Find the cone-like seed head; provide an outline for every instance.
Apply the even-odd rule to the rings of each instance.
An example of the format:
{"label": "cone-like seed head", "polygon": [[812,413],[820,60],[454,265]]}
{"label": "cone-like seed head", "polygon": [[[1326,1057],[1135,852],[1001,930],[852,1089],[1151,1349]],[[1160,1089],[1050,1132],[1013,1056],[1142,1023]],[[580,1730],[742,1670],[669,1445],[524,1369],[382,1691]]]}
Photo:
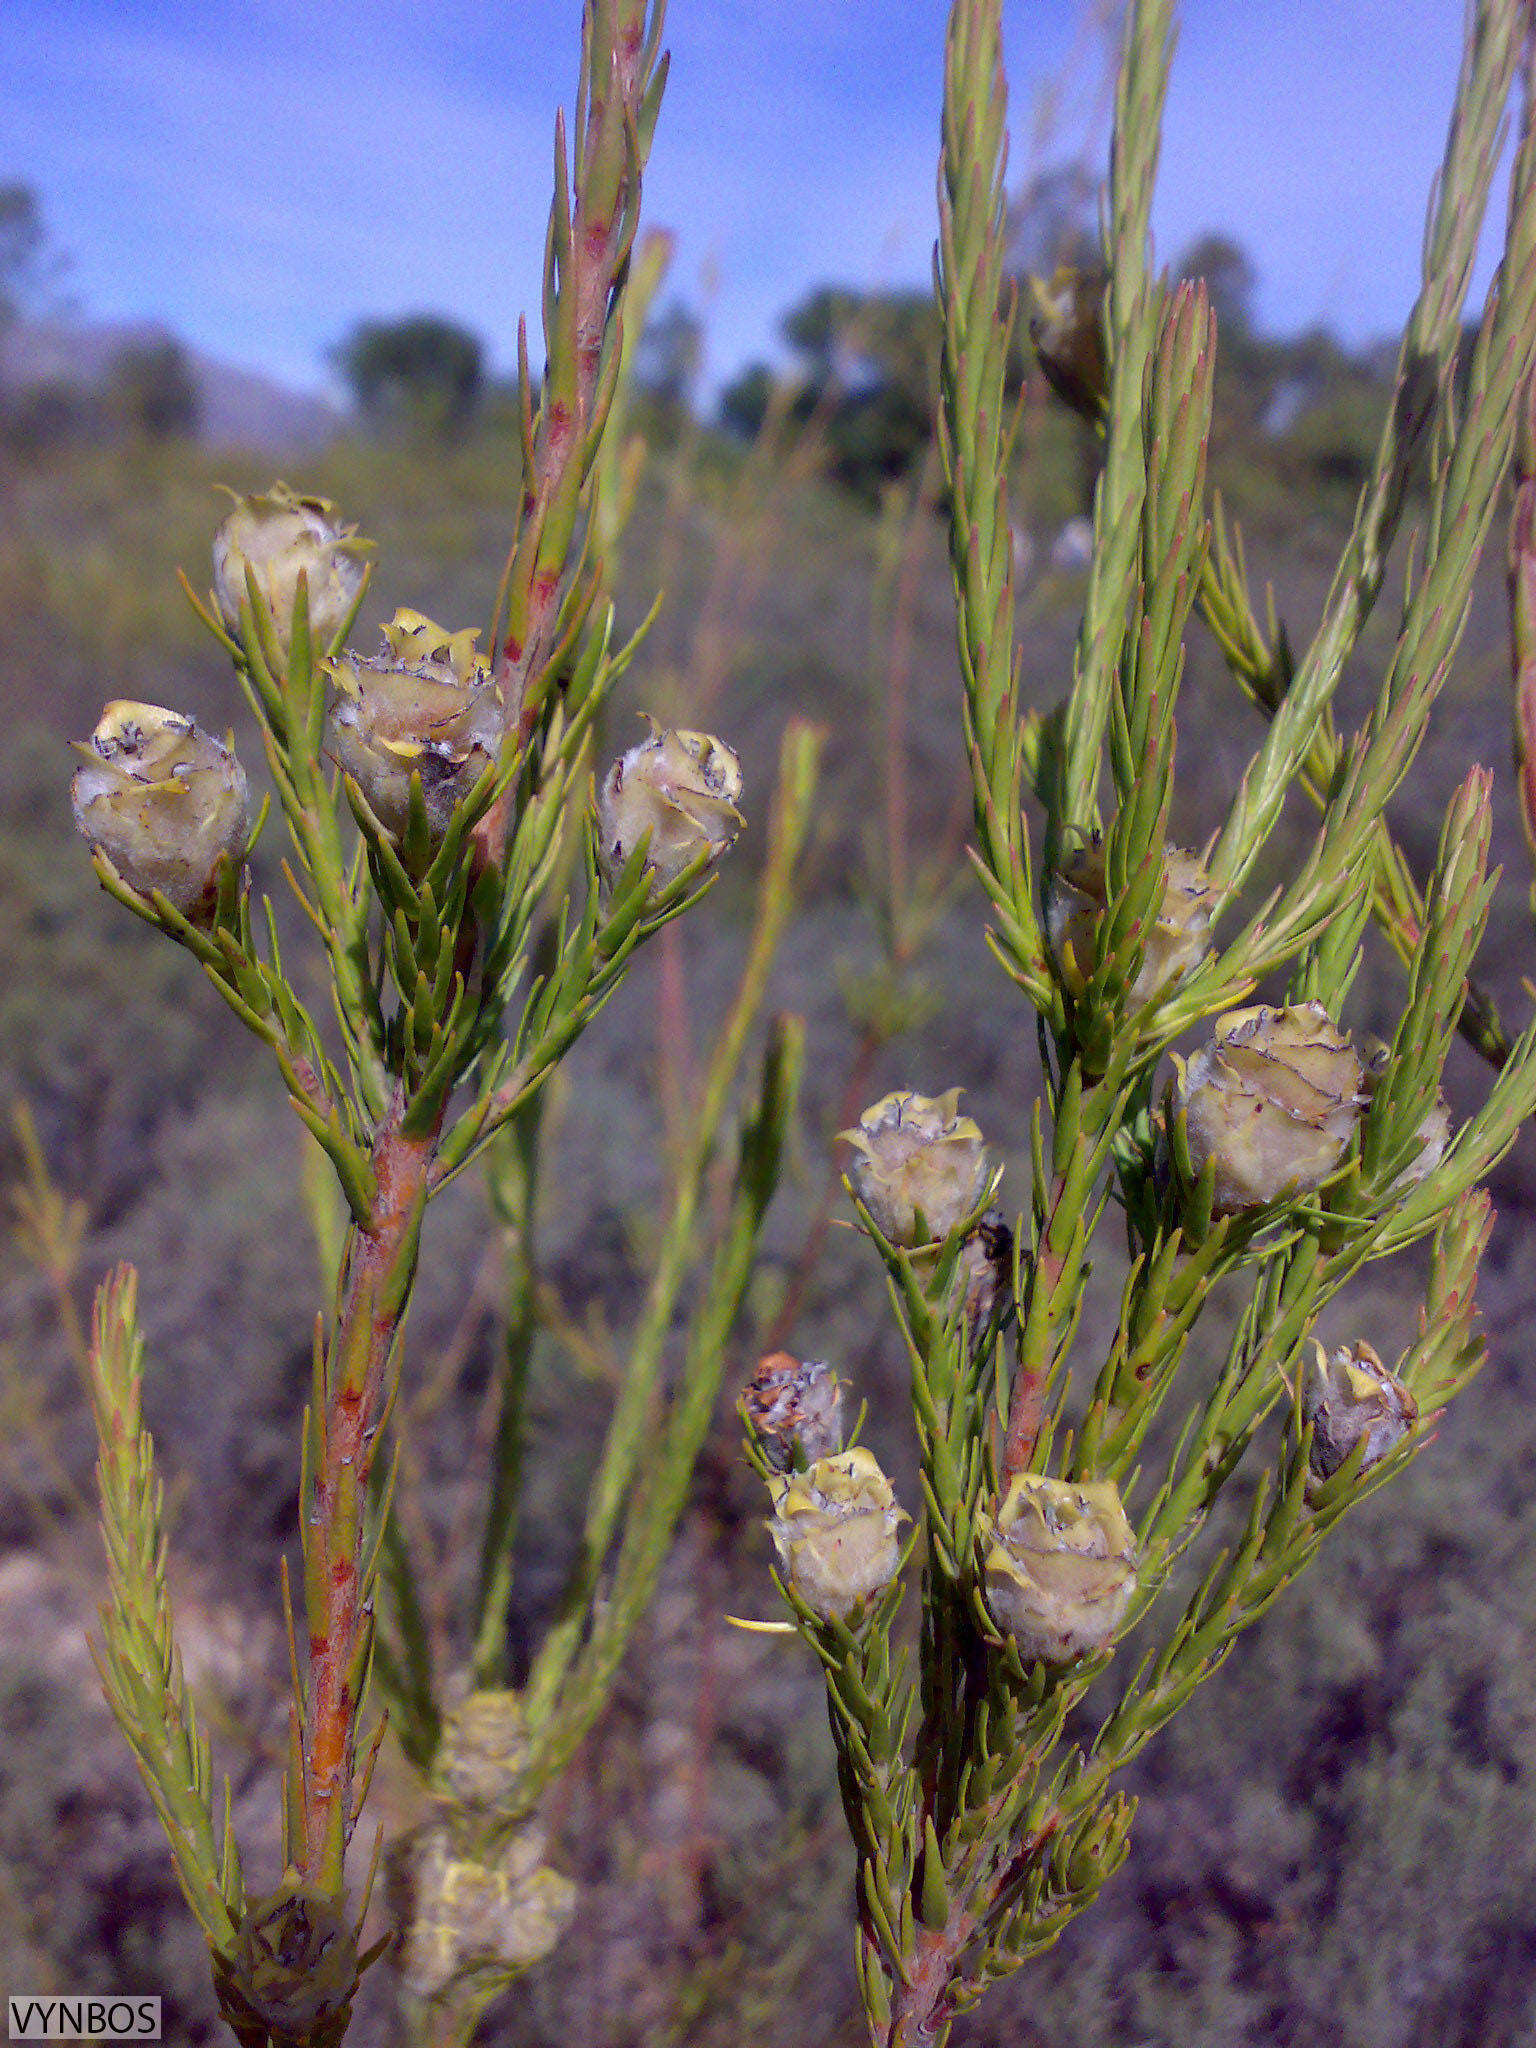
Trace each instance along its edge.
{"label": "cone-like seed head", "polygon": [[158,706],[119,700],[109,703],[89,741],[75,744],[85,763],[73,776],[71,796],[77,827],[92,846],[105,854],[130,886],[146,895],[158,890],[192,922],[210,922],[215,909],[219,861],[225,856],[238,860],[244,851],[250,822],[247,780],[232,750],[200,730],[190,719]]}
{"label": "cone-like seed head", "polygon": [[[888,1094],[864,1113],[857,1127],[838,1134],[855,1149],[847,1178],[887,1241],[905,1248],[944,1237],[976,1207],[986,1189],[990,1170],[981,1131],[973,1119],[958,1114],[958,1087],[934,1099],[904,1089]],[[930,1236],[920,1241],[916,1216],[920,1211]]]}
{"label": "cone-like seed head", "polygon": [[1313,1001],[1283,1008],[1259,1006],[1219,1017],[1212,1042],[1180,1066],[1173,1110],[1186,1112],[1189,1153],[1196,1174],[1215,1159],[1214,1214],[1229,1214],[1317,1188],[1337,1166],[1354,1134],[1365,1099],[1362,1070],[1347,1034],[1340,1031],[1320,1002]]}
{"label": "cone-like seed head", "polygon": [[458,1855],[446,1827],[429,1827],[410,1844],[393,1887],[396,1916],[405,1929],[400,1951],[401,1980],[412,1995],[427,2002],[454,1992],[494,1991],[551,1953],[570,1925],[575,1907],[575,1885],[544,1862],[545,1836],[537,1823],[529,1823],[502,1844],[490,1862]]}
{"label": "cone-like seed head", "polygon": [[1361,1467],[1362,1472],[1380,1461],[1411,1429],[1419,1417],[1417,1403],[1407,1389],[1365,1340],[1329,1353],[1314,1342],[1315,1358],[1303,1390],[1303,1417],[1312,1424],[1311,1467],[1319,1479],[1326,1480],[1343,1465],[1363,1437],[1366,1446]]}
{"label": "cone-like seed head", "polygon": [[274,2034],[302,2039],[348,2012],[359,1979],[356,1935],[340,1902],[315,1891],[292,1872],[272,1894],[248,1902],[240,1925],[231,1974],[240,1995]]}
{"label": "cone-like seed head", "polygon": [[1103,315],[1107,276],[1103,270],[1059,265],[1048,282],[1032,277],[1028,285],[1034,309],[1029,322],[1030,337],[1047,380],[1066,403],[1092,421],[1098,419],[1107,404],[1109,379],[1103,329]]}
{"label": "cone-like seed head", "polygon": [[[1388,1194],[1401,1195],[1435,1171],[1443,1158],[1451,1139],[1450,1109],[1443,1095],[1438,1095],[1420,1122],[1415,1133],[1419,1148],[1389,1185]],[[1386,1070],[1391,1054],[1390,1047],[1380,1041],[1368,1042],[1364,1068],[1364,1088],[1368,1098],[1373,1098]]]}
{"label": "cone-like seed head", "polygon": [[770,1483],[774,1515],[768,1524],[785,1582],[823,1619],[845,1619],[894,1579],[900,1559],[899,1524],[906,1517],[897,1505],[891,1484],[871,1452],[861,1446],[813,1462],[804,1472],[786,1474]]}
{"label": "cone-like seed head", "polygon": [[[1193,969],[1209,952],[1216,896],[1205,870],[1193,854],[1176,847],[1166,848],[1162,903],[1146,940],[1141,967],[1129,991],[1129,1006],[1138,1008],[1167,992]],[[1096,933],[1107,906],[1104,850],[1101,840],[1081,848],[1051,882],[1047,902],[1047,936],[1062,979],[1074,995],[1081,995],[1093,962]]]}
{"label": "cone-like seed head", "polygon": [[519,1784],[526,1762],[528,1746],[521,1696],[511,1689],[486,1689],[471,1692],[444,1717],[440,1745],[433,1761],[432,1782],[439,1795],[459,1808],[494,1808],[506,1803]]}
{"label": "cone-like seed head", "polygon": [[360,587],[371,542],[357,538],[355,527],[341,524],[328,500],[298,496],[280,483],[267,493],[235,497],[234,508],[217,529],[212,546],[214,595],[219,612],[232,632],[239,633],[240,607],[247,597],[246,570],[252,568],[282,647],[289,646],[299,573],[307,575],[310,630],[317,647],[325,648],[344,624]]}
{"label": "cone-like seed head", "polygon": [[999,1628],[1014,1637],[1022,1659],[1060,1663],[1105,1648],[1126,1612],[1136,1584],[1137,1556],[1134,1536],[1113,1482],[1071,1483],[1031,1474],[1015,1476],[999,1511],[984,1556],[983,1578],[985,1602]]}
{"label": "cone-like seed head", "polygon": [[785,1351],[764,1355],[746,1390],[744,1405],[748,1420],[770,1465],[782,1472],[832,1456],[841,1448],[843,1437],[843,1389],[836,1373],[824,1360],[799,1361]]}
{"label": "cone-like seed head", "polygon": [[450,633],[413,610],[401,609],[384,629],[385,652],[367,659],[346,651],[327,665],[333,686],[329,714],[330,749],[339,766],[354,778],[381,824],[398,837],[409,820],[411,776],[419,774],[431,835],[441,840],[457,805],[499,755],[505,723],[505,703],[486,662],[476,649],[477,631],[471,628]]}
{"label": "cone-like seed head", "polygon": [[736,754],[717,737],[699,732],[653,727],[651,736],[626,752],[610,769],[598,793],[599,856],[605,878],[612,883],[647,831],[646,872],[656,887],[669,886],[698,856],[707,855],[712,865],[732,846],[745,821],[736,806],[742,790],[742,771]]}

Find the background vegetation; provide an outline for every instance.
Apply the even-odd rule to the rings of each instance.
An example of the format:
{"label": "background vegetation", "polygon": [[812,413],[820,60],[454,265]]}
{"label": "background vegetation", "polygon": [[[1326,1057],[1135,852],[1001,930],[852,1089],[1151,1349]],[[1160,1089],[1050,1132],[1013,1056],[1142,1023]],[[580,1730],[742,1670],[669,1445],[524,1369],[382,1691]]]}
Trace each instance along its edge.
{"label": "background vegetation", "polygon": [[[65,739],[88,730],[105,695],[175,702],[257,754],[224,671],[174,592],[177,565],[200,585],[221,482],[252,489],[271,480],[266,457],[209,455],[180,416],[124,408],[42,423],[8,400],[0,498],[0,1096],[27,1106],[2,1170],[21,1195],[0,1278],[0,1984],[10,1990],[162,1988],[170,2040],[214,2038],[205,1963],[129,1760],[110,1733],[84,1647],[101,1576],[89,1495],[92,1438],[71,1346],[87,1288],[118,1257],[146,1266],[147,1408],[169,1484],[188,1666],[251,1839],[263,1839],[283,1743],[284,1652],[269,1623],[279,1555],[291,1540],[296,1439],[314,1282],[293,1122],[188,959],[149,943],[98,890],[68,821]],[[1136,1772],[1143,1805],[1131,1860],[1085,1923],[957,2029],[957,2041],[1205,2048],[1252,2042],[1498,2048],[1536,2038],[1536,1599],[1527,1138],[1494,1179],[1500,1217],[1481,1288],[1492,1360],[1433,1450],[1348,1526]],[[966,868],[953,629],[928,430],[937,325],[926,301],[822,290],[788,316],[793,369],[759,371],[726,394],[718,427],[695,416],[689,322],[664,306],[639,357],[636,488],[620,590],[667,589],[630,701],[728,736],[761,805],[786,716],[809,711],[832,729],[805,913],[780,962],[772,999],[807,1016],[811,1051],[799,1143],[730,1381],[781,1337],[849,1372],[872,1406],[868,1438],[891,1469],[910,1468],[903,1371],[869,1260],[835,1227],[829,1137],[886,1088],[954,1084],[1002,1156],[1024,1157],[1036,1059],[987,955]],[[725,1403],[658,1601],[557,1814],[557,1859],[584,1888],[575,1930],[487,2030],[502,2043],[857,2042],[843,1834],[816,1674],[779,1641],[732,1631],[726,1615],[771,1613],[759,1486],[740,1463]],[[615,1323],[644,1284],[666,1161],[704,1039],[740,963],[761,829],[698,917],[643,958],[629,1016],[654,1017],[654,1036],[594,1026],[550,1107],[556,1160],[544,1230],[529,1502],[519,1544],[514,1620],[534,1633],[564,1577],[568,1510],[606,1422]],[[1381,364],[1318,335],[1280,340],[1254,331],[1243,252],[1209,242],[1176,267],[1206,275],[1223,326],[1213,470],[1283,617],[1310,624],[1386,397]],[[477,617],[503,557],[517,485],[516,441],[474,358],[476,386],[408,378],[340,438],[288,480],[335,499],[381,546],[364,638],[400,602],[450,621]],[[471,1179],[438,1205],[408,1342],[405,1506],[453,1596],[465,1450],[484,1426],[505,1255],[500,1223]],[[1534,946],[1508,747],[1510,681],[1502,585],[1492,564],[1398,832],[1425,857],[1449,792],[1475,758],[1499,767],[1495,848],[1508,867],[1485,954],[1496,999],[1518,1016]],[[1085,506],[1086,449],[1019,362],[1023,414],[1017,499],[1025,698],[1049,706],[1063,691],[1081,584],[1069,523]],[[1198,844],[1256,730],[1196,631],[1181,783],[1210,797],[1179,835]],[[1395,1010],[1397,969],[1377,951],[1352,1006],[1365,1026]],[[1384,1354],[1406,1339],[1403,1304],[1384,1293],[1353,1312]],[[1374,682],[1369,632],[1344,707],[1353,716]],[[383,2042],[385,1999],[375,1985],[355,2038]],[[1117,1275],[1102,1273],[1088,1313],[1111,1315]]]}

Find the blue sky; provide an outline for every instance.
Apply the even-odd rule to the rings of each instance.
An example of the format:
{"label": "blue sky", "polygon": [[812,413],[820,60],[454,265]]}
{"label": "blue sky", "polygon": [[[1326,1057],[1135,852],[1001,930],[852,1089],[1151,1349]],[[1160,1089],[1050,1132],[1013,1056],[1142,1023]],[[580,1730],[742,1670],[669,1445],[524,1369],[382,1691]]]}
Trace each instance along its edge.
{"label": "blue sky", "polygon": [[[438,310],[483,334],[498,365],[511,364],[518,312],[536,310],[555,106],[573,99],[578,0],[375,0],[368,5],[290,1],[8,0],[0,24],[0,172],[35,184],[81,311],[102,318],[159,317],[197,346],[310,389],[326,383],[325,350],[358,318]],[[705,313],[713,379],[772,349],[778,317],[813,283],[919,284],[930,266],[943,0],[673,0],[666,33],[674,64],[647,184],[646,218],[677,233],[673,291]],[[1353,342],[1391,331],[1412,300],[1428,180],[1439,158],[1458,58],[1461,0],[1188,0],[1171,89],[1155,230],[1165,259],[1208,227],[1235,233],[1258,266],[1260,317],[1281,330],[1323,319]],[[1096,65],[1084,58],[1080,3],[1004,0],[1017,164],[1026,161],[1041,91],[1064,82],[1061,147],[1095,136]]]}

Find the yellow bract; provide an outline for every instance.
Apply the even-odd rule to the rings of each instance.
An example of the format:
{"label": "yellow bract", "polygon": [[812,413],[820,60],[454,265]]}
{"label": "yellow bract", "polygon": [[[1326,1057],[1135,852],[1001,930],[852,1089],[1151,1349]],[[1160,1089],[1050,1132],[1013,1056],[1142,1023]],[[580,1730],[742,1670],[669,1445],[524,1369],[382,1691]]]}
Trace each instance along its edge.
{"label": "yellow bract", "polygon": [[506,720],[504,700],[475,644],[479,636],[473,627],[450,632],[413,610],[401,609],[384,629],[385,653],[368,659],[346,650],[327,665],[332,685],[329,725],[331,752],[342,769],[354,778],[379,822],[398,837],[409,821],[412,777],[419,777],[430,833],[440,840],[458,804],[500,754]]}
{"label": "yellow bract", "polygon": [[1022,1658],[1058,1663],[1105,1648],[1126,1613],[1136,1584],[1137,1555],[1134,1536],[1113,1482],[1073,1483],[1025,1473],[1012,1481],[984,1549],[983,1582],[986,1605],[1001,1630],[1013,1636]]}
{"label": "yellow bract", "polygon": [[889,1480],[870,1451],[857,1447],[813,1462],[804,1472],[786,1474],[770,1482],[774,1518],[767,1524],[786,1583],[823,1619],[844,1619],[894,1579],[900,1559],[899,1524],[904,1518]]}
{"label": "yellow bract", "polygon": [[1362,1069],[1347,1035],[1336,1026],[1321,1003],[1312,1001],[1283,1008],[1259,1006],[1219,1017],[1212,1041],[1179,1067],[1173,1112],[1185,1114],[1190,1163],[1198,1175],[1209,1161],[1215,1161],[1214,1214],[1229,1214],[1318,1188],[1339,1163],[1355,1131],[1365,1100]]}
{"label": "yellow bract", "polygon": [[838,1135],[856,1151],[848,1173],[854,1191],[888,1241],[908,1249],[916,1245],[919,1212],[926,1226],[929,1240],[943,1237],[975,1209],[987,1187],[990,1168],[980,1128],[970,1117],[958,1115],[958,1087],[934,1099],[904,1089],[891,1093],[865,1111],[857,1126]]}
{"label": "yellow bract", "polygon": [[664,730],[654,726],[650,736],[613,763],[598,796],[599,858],[610,884],[647,833],[646,871],[661,887],[669,884],[702,855],[715,862],[734,842],[745,821],[736,806],[743,787],[740,761],[730,747],[711,734],[686,730]]}
{"label": "yellow bract", "polygon": [[405,1930],[398,1957],[402,1981],[412,1996],[431,2001],[460,1990],[490,1991],[505,1986],[553,1950],[571,1923],[575,1907],[575,1886],[545,1862],[546,1840],[542,1825],[527,1821],[483,1857],[458,1854],[447,1826],[427,1827],[397,1859],[396,1908]]}
{"label": "yellow bract", "polygon": [[210,921],[215,908],[219,861],[242,857],[250,824],[247,780],[232,750],[200,730],[189,718],[156,705],[117,700],[107,704],[89,741],[74,743],[84,762],[73,778],[71,794],[76,824],[86,839],[109,859],[125,881],[143,895],[161,893],[192,922]]}
{"label": "yellow bract", "polygon": [[471,1691],[443,1717],[441,1738],[433,1760],[432,1780],[435,1791],[458,1807],[492,1808],[510,1799],[525,1769],[528,1747],[525,1716],[520,1695],[512,1689],[494,1688]]}
{"label": "yellow bract", "polygon": [[1314,1426],[1310,1461],[1318,1477],[1325,1480],[1343,1465],[1363,1438],[1366,1446],[1360,1470],[1364,1471],[1381,1460],[1415,1425],[1419,1410],[1413,1396],[1364,1339],[1328,1354],[1314,1339],[1315,1358],[1305,1384],[1302,1401],[1303,1418]]}
{"label": "yellow bract", "polygon": [[310,634],[319,649],[329,645],[346,620],[361,586],[365,568],[363,558],[374,543],[357,537],[355,527],[340,524],[330,500],[298,496],[280,483],[267,493],[235,497],[234,508],[216,531],[212,547],[215,602],[230,631],[239,633],[241,606],[248,599],[247,568],[252,571],[282,647],[289,645],[298,578],[306,575]]}

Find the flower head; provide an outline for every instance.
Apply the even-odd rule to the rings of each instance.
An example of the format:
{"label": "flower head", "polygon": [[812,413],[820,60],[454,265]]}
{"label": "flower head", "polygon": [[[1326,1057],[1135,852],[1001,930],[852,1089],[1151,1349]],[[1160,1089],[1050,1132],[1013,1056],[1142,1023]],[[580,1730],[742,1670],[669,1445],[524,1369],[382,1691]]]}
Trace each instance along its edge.
{"label": "flower head", "polygon": [[993,1523],[983,1559],[983,1589],[986,1606],[1000,1629],[1014,1638],[1022,1658],[1061,1663],[1106,1647],[1127,1611],[1136,1583],[1137,1555],[1134,1536],[1113,1482],[1075,1483],[1024,1473],[1014,1478]]}
{"label": "flower head", "polygon": [[470,1691],[444,1715],[441,1739],[433,1760],[432,1779],[434,1790],[456,1808],[494,1808],[506,1803],[519,1784],[526,1765],[528,1742],[521,1696],[514,1690],[491,1688]]}
{"label": "flower head", "polygon": [[[1144,947],[1141,966],[1128,992],[1129,1007],[1139,1009],[1183,980],[1208,952],[1217,897],[1204,868],[1193,854],[1173,846],[1165,851],[1163,897]],[[1079,849],[1051,881],[1045,918],[1050,945],[1062,979],[1074,995],[1081,995],[1093,962],[1096,933],[1108,906],[1103,842],[1097,840]]]}
{"label": "flower head", "polygon": [[[1415,1130],[1417,1150],[1391,1182],[1387,1191],[1389,1195],[1401,1196],[1436,1170],[1444,1156],[1452,1136],[1450,1110],[1443,1094],[1438,1093]],[[1378,1040],[1367,1041],[1363,1086],[1368,1099],[1373,1099],[1386,1073],[1391,1057],[1391,1048]]]}
{"label": "flower head", "polygon": [[1029,322],[1030,337],[1047,380],[1067,404],[1091,420],[1098,421],[1108,399],[1108,367],[1103,328],[1107,274],[1101,269],[1088,269],[1059,264],[1048,282],[1031,277],[1028,288],[1035,307]]}
{"label": "flower head", "polygon": [[306,2038],[329,2021],[333,2023],[347,2014],[359,1980],[356,1934],[340,1902],[316,1890],[292,1871],[273,1893],[248,1902],[241,1921],[230,1972],[237,1995],[273,2033],[286,2037]]}
{"label": "flower head", "polygon": [[742,771],[736,754],[718,738],[701,732],[653,727],[650,737],[628,750],[610,769],[598,793],[599,857],[605,878],[612,884],[642,838],[646,838],[646,872],[656,887],[668,886],[701,855],[715,863],[731,846],[745,822],[736,806],[742,790]]}
{"label": "flower head", "polygon": [[967,1327],[973,1344],[995,1318],[1001,1324],[1013,1313],[1014,1238],[1000,1208],[992,1207],[981,1218],[976,1228],[966,1236],[961,1248],[961,1270],[965,1279]]}
{"label": "flower head", "polygon": [[413,610],[401,609],[384,629],[385,652],[370,659],[345,651],[328,664],[333,687],[329,715],[330,749],[341,768],[354,778],[381,825],[398,837],[409,822],[412,778],[419,777],[431,836],[440,841],[456,807],[499,755],[505,723],[504,699],[476,645],[476,629],[448,632]]}
{"label": "flower head", "polygon": [[900,1561],[899,1524],[905,1517],[897,1505],[891,1484],[871,1452],[861,1446],[813,1461],[805,1471],[785,1474],[770,1482],[773,1516],[768,1524],[785,1582],[823,1620],[847,1618],[894,1579]]}
{"label": "flower head", "polygon": [[159,706],[120,700],[108,703],[90,740],[75,744],[85,763],[74,775],[70,793],[76,822],[83,836],[111,861],[125,881],[144,896],[161,891],[174,907],[194,923],[211,921],[216,907],[219,865],[226,857],[237,861],[243,853],[250,823],[247,780],[232,750],[200,730],[189,718]]}
{"label": "flower head", "polygon": [[825,1361],[801,1361],[782,1351],[763,1356],[744,1395],[744,1411],[769,1464],[781,1472],[828,1457],[840,1450],[843,1439],[843,1389],[837,1375]]}
{"label": "flower head", "polygon": [[1362,1070],[1347,1034],[1340,1031],[1319,1001],[1279,1008],[1259,1006],[1219,1017],[1212,1041],[1179,1067],[1172,1112],[1185,1114],[1190,1161],[1197,1174],[1215,1160],[1214,1214],[1229,1214],[1318,1188],[1340,1161],[1356,1129],[1363,1104]]}
{"label": "flower head", "polygon": [[545,1862],[546,1838],[540,1823],[529,1821],[505,1836],[487,1854],[460,1854],[447,1826],[428,1826],[400,1847],[391,1870],[392,1908],[401,1927],[400,1970],[406,1988],[415,1998],[451,2000],[456,1993],[491,1995],[553,1951],[575,1915],[575,1885]]}
{"label": "flower head", "polygon": [[[958,1115],[958,1087],[934,1099],[899,1089],[867,1109],[857,1126],[839,1134],[856,1152],[847,1174],[853,1190],[889,1243],[907,1248],[945,1236],[975,1209],[987,1187],[990,1168],[980,1128],[970,1117]],[[929,1236],[923,1241],[918,1236],[919,1214]]]}
{"label": "flower head", "polygon": [[268,494],[236,495],[234,507],[215,532],[212,549],[215,602],[230,631],[239,631],[241,606],[247,597],[247,569],[252,570],[282,647],[289,646],[298,577],[306,575],[310,632],[318,648],[328,646],[344,623],[361,587],[365,566],[363,558],[374,544],[356,537],[356,528],[339,523],[329,500],[298,496],[279,483]]}
{"label": "flower head", "polygon": [[1362,1340],[1328,1354],[1314,1341],[1315,1360],[1303,1387],[1302,1410],[1304,1419],[1312,1424],[1311,1466],[1318,1479],[1326,1480],[1344,1464],[1363,1438],[1366,1446],[1360,1468],[1362,1472],[1380,1461],[1415,1426],[1419,1412],[1413,1396],[1368,1343]]}

